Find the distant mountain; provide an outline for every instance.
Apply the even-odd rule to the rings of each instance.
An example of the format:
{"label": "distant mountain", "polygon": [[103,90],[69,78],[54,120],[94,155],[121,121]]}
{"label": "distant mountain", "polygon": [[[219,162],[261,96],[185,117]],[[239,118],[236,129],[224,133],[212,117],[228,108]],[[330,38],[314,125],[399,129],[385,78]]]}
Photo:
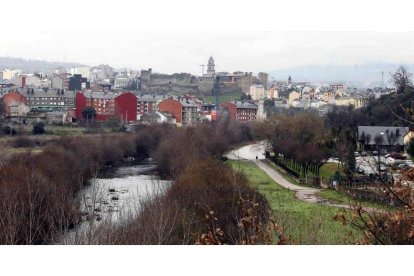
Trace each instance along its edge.
{"label": "distant mountain", "polygon": [[19,69],[26,73],[32,73],[38,71],[47,73],[48,72],[53,72],[56,68],[61,67],[68,68],[76,66],[80,66],[83,65],[79,63],[63,62],[53,62],[38,60],[32,60],[20,58],[8,57],[0,57],[0,70],[6,69]]}
{"label": "distant mountain", "polygon": [[[375,64],[345,65],[325,65],[303,66],[285,69],[274,70],[269,72],[269,75],[277,80],[287,80],[290,74],[293,81],[328,82],[340,82],[356,84],[363,86],[381,85],[381,72],[384,72],[384,85],[389,85],[390,73],[395,71],[401,64],[381,63]],[[414,64],[404,64],[410,71],[414,70]]]}

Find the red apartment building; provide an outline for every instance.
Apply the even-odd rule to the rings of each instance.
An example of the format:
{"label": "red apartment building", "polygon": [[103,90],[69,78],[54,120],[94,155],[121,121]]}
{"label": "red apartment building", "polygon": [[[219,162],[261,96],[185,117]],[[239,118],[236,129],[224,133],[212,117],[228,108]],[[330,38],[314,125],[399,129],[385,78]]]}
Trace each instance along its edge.
{"label": "red apartment building", "polygon": [[114,116],[118,117],[121,121],[126,122],[135,121],[137,116],[137,99],[135,95],[129,92],[123,93],[122,94],[109,92],[83,92],[85,93],[78,92],[76,95],[76,117],[78,121],[83,118],[82,111],[87,107],[93,107],[96,111],[96,120],[101,122],[105,121],[109,118]]}
{"label": "red apartment building", "polygon": [[222,103],[221,106],[226,113],[228,114],[228,118],[233,120],[237,120],[241,122],[255,121],[257,117],[257,113],[258,107],[252,103],[240,101],[235,101],[237,102],[230,102]]}
{"label": "red apartment building", "polygon": [[172,115],[172,117],[176,119],[176,123],[178,126],[185,125],[189,125],[197,123],[198,114],[197,113],[197,105],[190,101],[180,98],[178,100],[171,98],[163,100],[159,103],[158,110],[161,112],[166,112]]}

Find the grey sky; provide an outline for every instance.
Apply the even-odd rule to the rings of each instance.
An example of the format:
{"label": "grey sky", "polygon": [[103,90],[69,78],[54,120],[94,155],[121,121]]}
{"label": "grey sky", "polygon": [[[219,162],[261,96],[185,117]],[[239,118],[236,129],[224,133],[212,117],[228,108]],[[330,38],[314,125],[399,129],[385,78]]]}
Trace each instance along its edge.
{"label": "grey sky", "polygon": [[211,54],[215,58],[217,71],[267,71],[304,65],[324,65],[329,64],[342,65],[359,64],[375,62],[414,63],[414,32],[239,32],[207,32],[203,31],[197,32],[159,32],[117,31],[72,32],[68,31],[61,32],[36,31],[28,33],[24,41],[17,35],[9,35],[7,40],[0,42],[0,55],[57,61],[79,62],[91,65],[106,63],[118,68],[129,67],[138,69],[152,67],[155,71],[168,73],[177,72],[201,73],[201,64],[206,64],[208,58]]}
{"label": "grey sky", "polygon": [[106,63],[118,68],[129,67],[140,69],[150,67],[159,72],[187,72],[199,74],[201,70],[200,64],[205,64],[211,54],[215,58],[218,71],[263,71],[307,65],[350,65],[373,62],[414,63],[414,26],[412,22],[413,5],[408,0],[383,0],[371,1],[349,0],[345,1],[307,0],[276,1],[272,0],[240,0],[234,1],[212,0],[155,0],[147,1],[125,0],[104,0],[96,1],[74,0],[64,2],[52,0],[20,0],[16,1],[5,1],[0,4],[2,25],[0,40],[0,56],[12,56],[45,60],[78,62],[92,65]]}

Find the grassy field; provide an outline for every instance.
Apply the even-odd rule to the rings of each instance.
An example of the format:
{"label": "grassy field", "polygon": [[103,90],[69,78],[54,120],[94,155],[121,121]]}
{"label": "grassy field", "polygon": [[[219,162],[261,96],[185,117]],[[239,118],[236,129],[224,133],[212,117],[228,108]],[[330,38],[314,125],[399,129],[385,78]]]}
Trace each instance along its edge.
{"label": "grassy field", "polygon": [[[319,174],[320,172],[320,177],[327,178],[334,176],[335,172],[338,171],[338,163],[329,162],[324,164],[323,164],[320,168]],[[341,174],[341,175],[345,175],[343,167],[340,164],[339,166],[339,170]]]}
{"label": "grassy field", "polygon": [[[233,100],[239,100],[243,93],[227,93],[229,94],[224,94],[220,95],[220,103],[225,102],[227,102]],[[215,103],[215,96],[210,96],[210,95],[208,96],[203,96],[203,99],[205,103]]]}
{"label": "grassy field", "polygon": [[268,200],[272,210],[272,217],[283,229],[285,234],[289,239],[289,244],[353,244],[362,238],[362,234],[359,232],[332,219],[338,213],[339,209],[322,205],[303,202],[296,199],[293,192],[282,187],[276,183],[265,173],[256,166],[253,162],[247,161],[226,161],[226,163],[234,169],[243,172],[249,179],[252,184],[257,188],[259,192],[265,195]]}

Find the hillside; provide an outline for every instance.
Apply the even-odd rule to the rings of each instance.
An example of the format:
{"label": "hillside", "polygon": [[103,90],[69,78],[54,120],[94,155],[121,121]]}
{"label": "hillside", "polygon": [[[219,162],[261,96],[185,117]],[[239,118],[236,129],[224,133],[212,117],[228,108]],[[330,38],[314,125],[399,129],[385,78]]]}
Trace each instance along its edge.
{"label": "hillside", "polygon": [[59,67],[69,68],[71,67],[83,65],[79,63],[63,62],[53,62],[38,60],[32,60],[20,58],[10,57],[0,57],[0,70],[6,69],[19,69],[23,71],[21,72],[27,73],[31,73],[37,71],[46,72],[50,72],[54,70]]}

